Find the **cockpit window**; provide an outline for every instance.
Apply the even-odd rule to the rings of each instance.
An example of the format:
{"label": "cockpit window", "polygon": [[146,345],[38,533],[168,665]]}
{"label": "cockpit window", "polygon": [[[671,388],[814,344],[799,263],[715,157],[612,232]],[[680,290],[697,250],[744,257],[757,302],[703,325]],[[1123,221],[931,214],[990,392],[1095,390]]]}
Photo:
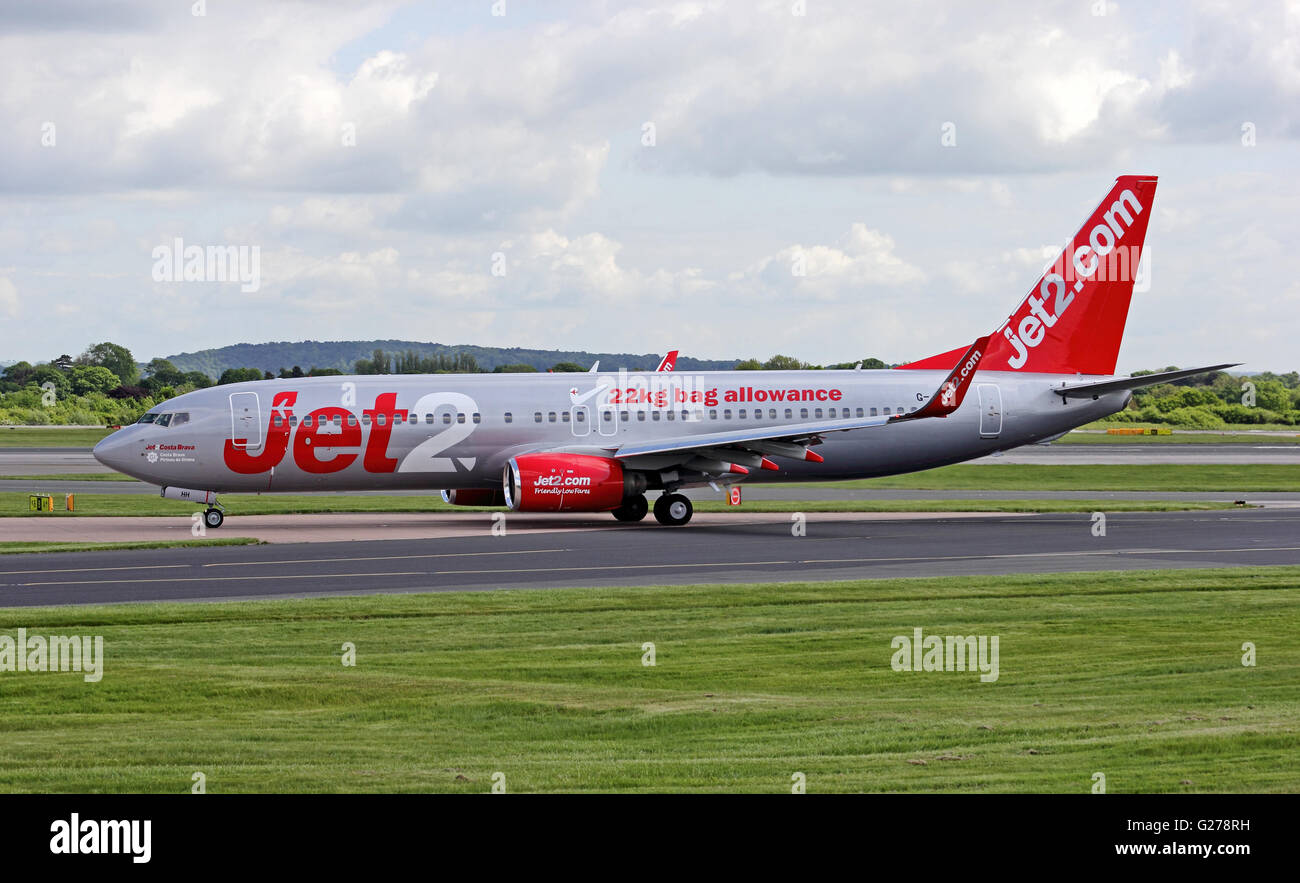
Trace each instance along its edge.
{"label": "cockpit window", "polygon": [[189,422],[190,416],[187,412],[178,412],[173,415],[171,422],[172,427],[180,426]]}
{"label": "cockpit window", "polygon": [[153,424],[159,415],[156,413],[146,413],[137,420],[137,423],[142,424]]}
{"label": "cockpit window", "polygon": [[164,427],[169,426],[173,415],[170,413],[159,414],[154,423],[155,425]]}

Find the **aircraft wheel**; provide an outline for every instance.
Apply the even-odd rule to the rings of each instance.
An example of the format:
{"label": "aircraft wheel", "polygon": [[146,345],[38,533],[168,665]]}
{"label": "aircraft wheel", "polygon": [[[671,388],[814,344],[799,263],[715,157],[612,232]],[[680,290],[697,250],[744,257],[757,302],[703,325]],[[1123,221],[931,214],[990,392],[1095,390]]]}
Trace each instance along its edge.
{"label": "aircraft wheel", "polygon": [[638,522],[645,518],[649,510],[649,505],[644,494],[638,494],[625,500],[621,506],[613,510],[613,514],[616,519],[623,522]]}
{"label": "aircraft wheel", "polygon": [[671,493],[662,496],[655,501],[654,512],[657,521],[661,524],[667,526],[681,526],[689,522],[693,513],[693,507],[690,499],[681,494]]}
{"label": "aircraft wheel", "polygon": [[214,529],[221,527],[224,520],[224,516],[221,510],[214,508],[208,508],[204,515],[204,520],[207,527]]}

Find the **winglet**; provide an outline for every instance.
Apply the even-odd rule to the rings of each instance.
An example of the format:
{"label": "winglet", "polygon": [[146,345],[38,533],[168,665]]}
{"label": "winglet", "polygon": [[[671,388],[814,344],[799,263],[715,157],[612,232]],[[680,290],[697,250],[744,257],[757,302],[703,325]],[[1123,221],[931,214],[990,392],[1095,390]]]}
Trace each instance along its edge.
{"label": "winglet", "polygon": [[892,417],[893,421],[931,417],[945,417],[959,408],[971,384],[981,361],[987,351],[991,335],[987,335],[977,340],[958,361],[956,365],[945,380],[922,408],[906,414]]}

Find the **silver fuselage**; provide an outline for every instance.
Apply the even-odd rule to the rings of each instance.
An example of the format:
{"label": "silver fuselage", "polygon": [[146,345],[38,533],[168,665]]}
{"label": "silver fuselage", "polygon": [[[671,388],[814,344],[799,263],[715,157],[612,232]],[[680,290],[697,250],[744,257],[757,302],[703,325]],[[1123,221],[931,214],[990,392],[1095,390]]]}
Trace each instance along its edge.
{"label": "silver fuselage", "polygon": [[[498,487],[508,458],[537,450],[610,455],[622,445],[762,426],[797,436],[801,423],[919,408],[946,377],[946,371],[886,370],[843,371],[428,375],[372,375],[271,380],[218,386],[181,395],[150,411],[189,415],[182,425],[135,424],[112,434],[95,447],[96,458],[120,472],[157,485],[223,492],[281,492]],[[1052,387],[1110,378],[980,371],[960,408],[950,416],[826,434],[816,449],[824,463],[778,459],[779,471],[754,471],[745,482],[842,480],[904,473],[959,462],[1049,438],[1124,408],[1131,393],[1122,390],[1092,399],[1061,399]],[[654,462],[640,461],[636,468],[656,468]]]}

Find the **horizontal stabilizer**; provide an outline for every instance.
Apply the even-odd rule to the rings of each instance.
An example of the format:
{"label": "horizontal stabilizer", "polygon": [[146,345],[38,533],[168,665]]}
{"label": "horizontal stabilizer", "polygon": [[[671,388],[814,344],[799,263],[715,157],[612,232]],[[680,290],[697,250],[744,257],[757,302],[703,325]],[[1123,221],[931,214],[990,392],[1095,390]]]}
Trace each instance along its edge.
{"label": "horizontal stabilizer", "polygon": [[1213,366],[1156,373],[1056,388],[1052,391],[1065,398],[1086,398],[1117,391],[1130,390],[1172,381],[1192,376],[1221,370],[1237,366],[1242,363],[1230,363]]}

